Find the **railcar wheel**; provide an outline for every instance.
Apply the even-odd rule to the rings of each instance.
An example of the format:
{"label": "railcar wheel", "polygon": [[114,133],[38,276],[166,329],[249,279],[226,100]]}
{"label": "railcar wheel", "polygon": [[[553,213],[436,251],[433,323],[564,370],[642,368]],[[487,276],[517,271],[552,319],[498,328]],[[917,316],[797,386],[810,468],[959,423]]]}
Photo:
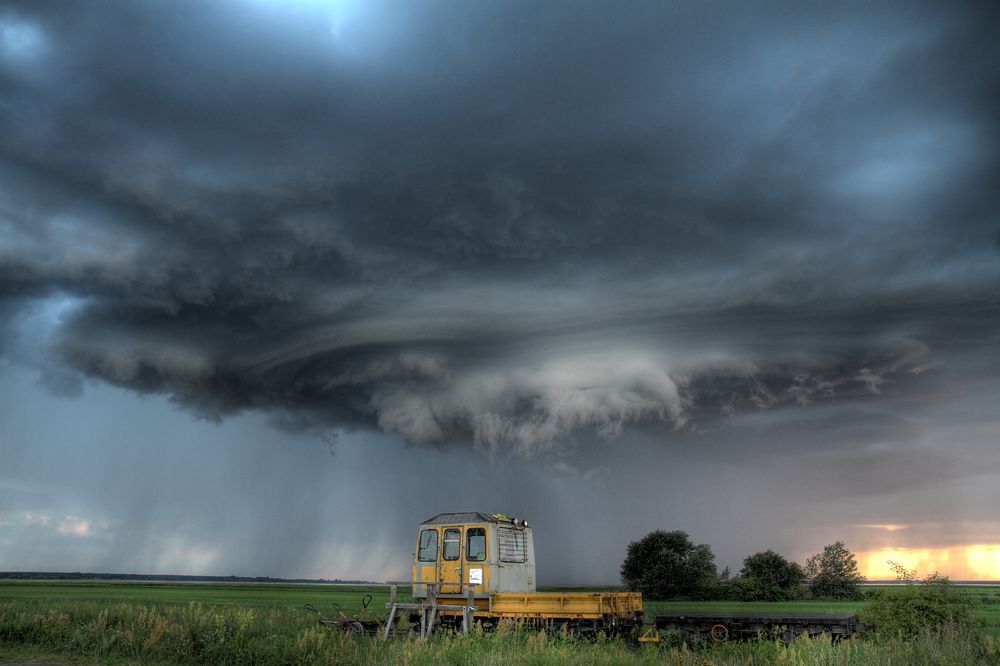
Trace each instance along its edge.
{"label": "railcar wheel", "polygon": [[722,643],[729,639],[729,630],[724,624],[714,624],[710,630],[710,636],[715,642]]}

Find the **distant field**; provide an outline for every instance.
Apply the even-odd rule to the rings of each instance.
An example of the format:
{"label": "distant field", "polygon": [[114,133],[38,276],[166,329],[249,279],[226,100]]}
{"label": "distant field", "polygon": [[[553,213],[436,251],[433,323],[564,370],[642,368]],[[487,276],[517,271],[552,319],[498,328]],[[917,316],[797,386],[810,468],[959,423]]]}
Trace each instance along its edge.
{"label": "distant field", "polygon": [[256,584],[250,583],[182,583],[130,582],[92,582],[82,581],[60,582],[16,582],[0,580],[0,601],[15,600],[33,600],[47,602],[56,607],[62,604],[74,602],[96,602],[107,603],[126,602],[146,604],[187,604],[193,602],[207,605],[258,608],[302,609],[307,602],[318,607],[338,603],[347,611],[354,612],[361,609],[361,600],[365,594],[373,594],[373,600],[369,610],[383,609],[389,595],[387,587],[371,586]]}
{"label": "distant field", "polygon": [[[735,665],[783,662],[795,664],[834,664],[907,663],[1000,664],[1000,588],[963,588],[963,593],[974,595],[982,602],[977,614],[987,629],[983,637],[929,638],[914,642],[887,640],[832,644],[816,641],[788,646],[772,642],[713,646],[691,651],[667,645],[641,647],[632,642],[553,639],[533,632],[439,637],[426,644],[401,639],[385,642],[368,638],[357,639],[320,627],[303,607],[308,602],[333,616],[332,603],[339,603],[348,614],[360,610],[363,595],[372,594],[371,616],[384,616],[389,589],[383,587],[237,583],[57,582],[0,581],[0,659],[34,660],[71,658],[99,663],[137,664],[158,663],[306,664],[353,663],[467,664],[560,663]],[[674,613],[852,613],[863,607],[865,602],[798,601],[778,603],[718,602],[646,602],[646,617]]]}
{"label": "distant field", "polygon": [[[331,612],[331,603],[338,603],[346,613],[361,611],[361,599],[367,594],[374,596],[368,611],[377,615],[383,612],[389,597],[388,587],[378,586],[316,585],[232,583],[93,582],[85,581],[56,582],[0,581],[0,601],[31,600],[56,607],[75,602],[162,604],[188,604],[192,602],[205,605],[302,610],[306,602]],[[660,614],[693,613],[751,613],[834,614],[855,613],[865,606],[865,601],[839,601],[815,600],[780,602],[692,601],[647,601],[643,604],[648,618]],[[962,587],[963,592],[974,596],[982,602],[976,615],[986,622],[993,633],[1000,634],[1000,587]],[[539,591],[580,590],[597,591],[604,588],[567,588],[541,587]],[[400,586],[400,597],[408,597],[410,587]]]}

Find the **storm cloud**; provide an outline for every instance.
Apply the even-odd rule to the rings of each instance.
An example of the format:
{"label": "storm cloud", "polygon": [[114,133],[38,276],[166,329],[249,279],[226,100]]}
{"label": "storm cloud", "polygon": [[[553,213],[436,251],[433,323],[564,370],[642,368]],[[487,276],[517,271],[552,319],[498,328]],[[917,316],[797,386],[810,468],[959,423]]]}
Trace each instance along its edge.
{"label": "storm cloud", "polygon": [[[187,413],[216,422],[262,418],[285,433],[368,434],[374,447],[396,440],[488,465],[543,460],[547,469],[589,479],[621,464],[612,454],[668,448],[661,465],[786,459],[796,478],[785,492],[901,498],[914,487],[996,471],[994,412],[975,397],[1000,395],[1000,115],[1000,16],[994,3],[791,3],[393,2],[232,2],[4,3],[0,10],[0,371],[12,379],[28,367],[48,393],[73,400],[104,384],[168,399]],[[857,526],[906,519],[888,499],[882,515],[855,520]],[[944,441],[972,422],[981,430],[957,444]],[[827,487],[815,465],[847,481]]]}
{"label": "storm cloud", "polygon": [[47,360],[140,392],[161,393],[209,418],[263,408],[284,423],[323,428],[379,427],[416,443],[478,446],[527,454],[568,441],[580,428],[612,437],[631,423],[660,422],[668,430],[737,410],[904,390],[911,371],[940,361],[941,319],[977,311],[980,342],[995,351],[996,309],[998,200],[996,39],[983,10],[974,6],[807,7],[638,3],[622,13],[600,4],[518,3],[151,3],[109,8],[39,2],[3,10],[0,292],[6,313],[45,300],[70,303],[48,346]]}

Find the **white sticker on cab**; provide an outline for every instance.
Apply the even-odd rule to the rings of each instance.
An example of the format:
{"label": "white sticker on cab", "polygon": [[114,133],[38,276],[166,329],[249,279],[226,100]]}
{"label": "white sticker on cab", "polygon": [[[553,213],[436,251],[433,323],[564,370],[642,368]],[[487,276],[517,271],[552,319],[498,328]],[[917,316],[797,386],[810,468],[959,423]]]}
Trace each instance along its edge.
{"label": "white sticker on cab", "polygon": [[483,569],[479,568],[471,568],[469,571],[469,584],[483,584]]}

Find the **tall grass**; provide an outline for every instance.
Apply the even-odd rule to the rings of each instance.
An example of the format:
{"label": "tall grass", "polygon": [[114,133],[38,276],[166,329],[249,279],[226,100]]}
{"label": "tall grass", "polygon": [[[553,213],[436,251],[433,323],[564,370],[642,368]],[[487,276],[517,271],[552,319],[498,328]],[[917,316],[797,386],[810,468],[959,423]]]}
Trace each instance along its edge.
{"label": "tall grass", "polygon": [[891,638],[842,641],[800,639],[789,645],[767,640],[692,648],[667,644],[639,646],[623,639],[583,639],[503,628],[493,633],[475,632],[467,636],[444,633],[425,643],[403,637],[386,641],[368,637],[353,637],[315,624],[315,616],[293,609],[224,607],[200,605],[147,605],[134,603],[66,602],[55,608],[40,599],[0,602],[0,647],[28,646],[56,653],[79,655],[98,661],[119,660],[184,664],[406,664],[411,665],[464,664],[501,665],[520,664],[671,664],[682,666],[784,664],[788,665],[951,664],[958,666],[1000,663],[1000,640],[991,635],[976,633],[926,634],[907,641]]}

